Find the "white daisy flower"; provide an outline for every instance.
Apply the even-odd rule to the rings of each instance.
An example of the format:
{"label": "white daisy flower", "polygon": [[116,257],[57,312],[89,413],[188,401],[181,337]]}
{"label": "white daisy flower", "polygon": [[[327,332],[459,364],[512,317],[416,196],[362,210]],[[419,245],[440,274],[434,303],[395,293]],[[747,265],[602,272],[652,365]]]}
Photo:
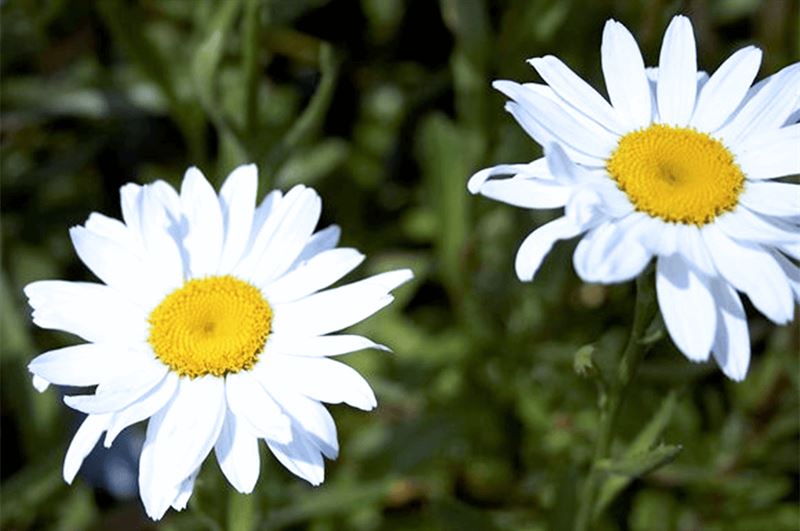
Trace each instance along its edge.
{"label": "white daisy flower", "polygon": [[37,326],[74,333],[89,343],[45,352],[28,365],[40,390],[52,384],[96,387],[94,394],[64,397],[67,405],[88,415],[73,438],[64,462],[63,477],[69,483],[103,433],[106,448],[128,426],[149,418],[139,469],[140,494],[148,515],[157,520],[170,508],[185,508],[199,468],[212,449],[229,483],[240,492],[251,493],[260,474],[258,440],[263,438],[272,453],[287,469],[316,486],[324,480],[323,455],[333,460],[338,454],[337,430],[330,414],[320,402],[343,403],[368,411],[377,405],[370,385],[353,369],[329,357],[380,345],[357,335],[330,335],[370,316],[394,300],[390,291],[413,277],[409,269],[388,272],[336,288],[324,290],[359,265],[365,257],[353,248],[336,248],[341,230],[334,225],[314,233],[322,203],[315,190],[297,185],[285,195],[273,190],[256,208],[257,169],[253,164],[233,170],[218,195],[197,168],[187,170],[179,193],[163,181],[144,186],[129,184],[121,189],[123,222],[93,212],[84,226],[73,227],[70,232],[78,256],[103,283],[37,281],[25,287]]}
{"label": "white daisy flower", "polygon": [[[516,272],[521,280],[530,282],[555,241],[583,235],[573,257],[575,270],[585,281],[601,283],[622,282],[636,277],[656,257],[656,288],[660,308],[673,342],[691,361],[705,361],[712,354],[727,377],[742,381],[749,367],[750,349],[747,322],[738,291],[747,295],[755,307],[778,325],[792,320],[795,301],[800,300],[800,269],[789,257],[800,260],[800,185],[770,180],[800,173],[800,66],[797,62],[751,87],[761,62],[761,51],[749,45],[733,54],[710,77],[697,70],[695,44],[691,22],[684,16],[675,16],[665,34],[657,68],[646,68],[634,37],[621,23],[611,20],[605,24],[601,49],[602,67],[610,103],[553,55],[529,60],[547,84],[496,81],[493,86],[512,99],[505,106],[528,134],[544,147],[547,156],[527,164],[498,165],[475,173],[468,185],[469,191],[517,206],[535,209],[565,208],[565,214],[535,230],[523,241],[516,258]],[[508,179],[490,180],[495,175],[514,175]]]}

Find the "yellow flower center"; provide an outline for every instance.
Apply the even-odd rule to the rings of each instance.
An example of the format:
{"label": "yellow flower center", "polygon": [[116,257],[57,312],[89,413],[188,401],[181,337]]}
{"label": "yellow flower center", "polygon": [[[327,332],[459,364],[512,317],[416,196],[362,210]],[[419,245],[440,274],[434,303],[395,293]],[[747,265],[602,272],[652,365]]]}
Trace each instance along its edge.
{"label": "yellow flower center", "polygon": [[192,378],[209,374],[219,376],[251,368],[255,363],[271,330],[272,311],[270,306],[255,286],[231,276],[215,276],[189,281],[168,295],[152,312],[149,317],[150,331],[148,340],[158,358],[178,374]]}
{"label": "yellow flower center", "polygon": [[647,128],[629,133],[622,137],[607,163],[607,171],[627,195],[637,210],[666,221],[701,226],[713,221],[716,216],[735,208],[744,183],[744,176],[731,153],[722,143],[706,134],[692,129],[653,124]]}

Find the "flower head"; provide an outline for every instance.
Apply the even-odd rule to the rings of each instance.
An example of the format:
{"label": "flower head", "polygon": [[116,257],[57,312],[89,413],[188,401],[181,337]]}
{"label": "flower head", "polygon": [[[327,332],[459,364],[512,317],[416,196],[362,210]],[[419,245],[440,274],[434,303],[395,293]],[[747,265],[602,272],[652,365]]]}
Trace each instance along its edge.
{"label": "flower head", "polygon": [[64,397],[69,406],[88,415],[73,439],[64,461],[64,479],[71,483],[84,459],[103,435],[106,448],[125,427],[149,418],[139,469],[140,494],[148,515],[157,520],[171,507],[184,509],[201,465],[212,449],[229,483],[240,492],[252,492],[259,474],[258,440],[263,438],[273,455],[290,471],[317,486],[324,480],[323,457],[336,458],[338,445],[335,423],[321,402],[344,403],[368,411],[377,404],[370,386],[356,371],[329,356],[382,346],[358,335],[333,334],[368,317],[394,300],[390,292],[413,276],[409,270],[391,271],[333,289],[326,289],[360,264],[364,256],[352,248],[337,248],[340,231],[335,225],[314,233],[322,203],[315,190],[298,185],[285,194],[274,190],[256,207],[257,172],[253,164],[235,169],[217,194],[197,168],[187,170],[179,193],[163,181],[143,186],[128,184],[121,189],[123,222],[93,212],[84,226],[73,227],[70,232],[78,256],[103,283],[39,281],[25,287],[37,326],[74,333],[88,343],[43,353],[29,364],[36,387],[43,391],[50,383],[71,386],[97,386],[93,394]]}
{"label": "flower head", "polygon": [[[800,172],[800,64],[795,63],[752,86],[760,64],[762,51],[749,45],[733,54],[710,77],[697,69],[692,23],[684,16],[674,17],[663,39],[658,68],[646,68],[635,40],[623,25],[610,19],[605,25],[601,49],[602,67],[610,103],[553,55],[529,60],[546,84],[495,81],[494,86],[512,100],[505,106],[528,134],[545,148],[546,157],[527,164],[504,164],[481,170],[468,183],[469,190],[513,205],[536,209],[565,208],[564,215],[533,231],[523,242],[515,259],[519,279],[530,282],[555,241],[583,235],[572,259],[577,272],[586,282],[619,283],[637,276],[655,256],[658,301],[667,329],[678,348],[692,361],[705,361],[712,354],[727,377],[741,381],[749,366],[750,348],[746,317],[738,291],[747,295],[755,307],[777,324],[792,320],[795,301],[800,300],[800,270],[792,259],[800,259],[800,185],[771,180]],[[514,175],[506,179],[490,179],[497,175]]]}

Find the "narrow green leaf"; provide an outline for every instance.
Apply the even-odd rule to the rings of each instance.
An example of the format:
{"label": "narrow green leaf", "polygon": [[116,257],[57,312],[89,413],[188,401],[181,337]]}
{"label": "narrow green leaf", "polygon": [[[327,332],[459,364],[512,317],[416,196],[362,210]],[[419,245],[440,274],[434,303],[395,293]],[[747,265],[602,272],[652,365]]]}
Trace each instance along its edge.
{"label": "narrow green leaf", "polygon": [[664,445],[662,444],[651,450],[643,453],[630,455],[614,460],[608,459],[600,462],[598,466],[600,469],[611,474],[627,476],[627,477],[634,478],[644,475],[675,459],[682,450],[682,446],[678,445]]}

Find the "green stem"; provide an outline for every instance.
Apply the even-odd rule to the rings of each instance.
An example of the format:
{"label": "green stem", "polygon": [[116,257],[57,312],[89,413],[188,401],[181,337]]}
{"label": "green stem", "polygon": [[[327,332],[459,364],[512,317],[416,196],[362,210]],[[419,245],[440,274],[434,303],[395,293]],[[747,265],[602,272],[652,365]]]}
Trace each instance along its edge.
{"label": "green stem", "polygon": [[598,490],[603,475],[599,468],[599,464],[608,458],[619,410],[640,363],[648,347],[642,340],[656,312],[656,305],[652,274],[648,271],[637,277],[637,290],[633,324],[627,345],[620,360],[616,378],[612,383],[606,394],[600,396],[600,416],[599,429],[596,440],[592,466],[586,479],[580,498],[580,504],[575,526],[576,531],[585,531],[589,528],[594,516],[594,511]]}

